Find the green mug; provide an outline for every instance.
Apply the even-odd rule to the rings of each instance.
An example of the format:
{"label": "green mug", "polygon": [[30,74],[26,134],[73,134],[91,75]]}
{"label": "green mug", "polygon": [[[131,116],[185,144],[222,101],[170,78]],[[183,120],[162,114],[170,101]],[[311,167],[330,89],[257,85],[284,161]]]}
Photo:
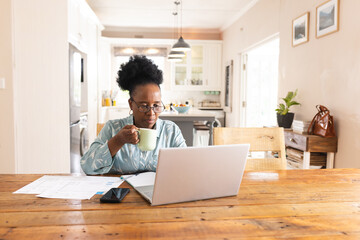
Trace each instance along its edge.
{"label": "green mug", "polygon": [[138,148],[142,151],[151,151],[155,149],[156,145],[157,135],[157,131],[153,129],[143,128],[139,128],[138,133],[139,139]]}

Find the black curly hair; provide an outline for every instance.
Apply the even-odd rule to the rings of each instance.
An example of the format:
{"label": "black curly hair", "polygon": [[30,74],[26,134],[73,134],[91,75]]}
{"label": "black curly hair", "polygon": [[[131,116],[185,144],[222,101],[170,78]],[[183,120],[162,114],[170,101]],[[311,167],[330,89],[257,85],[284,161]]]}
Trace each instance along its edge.
{"label": "black curly hair", "polygon": [[157,65],[156,65],[149,59],[142,55],[135,55],[130,57],[129,61],[127,63],[121,64],[120,69],[117,74],[118,74],[117,82],[120,88],[124,90],[128,90],[131,97],[136,86],[151,83],[155,84],[159,86],[163,81],[163,76],[162,71],[158,69]]}

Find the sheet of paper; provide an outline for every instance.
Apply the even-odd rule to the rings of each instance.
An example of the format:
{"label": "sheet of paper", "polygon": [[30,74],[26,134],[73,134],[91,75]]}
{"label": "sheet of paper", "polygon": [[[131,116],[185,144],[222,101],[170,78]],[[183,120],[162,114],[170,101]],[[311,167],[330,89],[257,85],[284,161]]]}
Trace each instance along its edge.
{"label": "sheet of paper", "polygon": [[111,177],[89,176],[51,176],[45,175],[20,189],[14,192],[16,194],[38,194],[37,197],[51,198],[74,199],[90,199],[94,194],[99,193],[103,193],[114,187],[118,187],[123,181],[118,177]]}
{"label": "sheet of paper", "polygon": [[127,182],[135,188],[135,187],[146,186],[154,185],[156,173],[154,172],[144,172],[146,173],[141,173],[133,176],[125,180],[127,181]]}

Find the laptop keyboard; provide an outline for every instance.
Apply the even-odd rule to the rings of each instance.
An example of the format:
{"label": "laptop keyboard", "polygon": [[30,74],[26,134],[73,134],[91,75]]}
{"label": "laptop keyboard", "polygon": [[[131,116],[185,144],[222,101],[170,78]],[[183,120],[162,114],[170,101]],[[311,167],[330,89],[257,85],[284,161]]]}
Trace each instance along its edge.
{"label": "laptop keyboard", "polygon": [[137,188],[137,190],[147,197],[148,197],[151,202],[153,194],[154,186],[155,185],[150,185],[152,186],[142,186]]}
{"label": "laptop keyboard", "polygon": [[153,193],[153,191],[146,191],[148,192],[144,192],[142,193],[150,199],[152,199]]}

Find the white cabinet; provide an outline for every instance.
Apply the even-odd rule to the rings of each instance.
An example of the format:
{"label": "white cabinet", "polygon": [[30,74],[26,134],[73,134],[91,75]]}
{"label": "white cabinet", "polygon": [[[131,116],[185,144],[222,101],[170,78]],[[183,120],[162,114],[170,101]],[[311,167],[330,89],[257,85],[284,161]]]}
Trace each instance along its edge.
{"label": "white cabinet", "polygon": [[89,140],[92,142],[96,136],[96,124],[98,121],[98,63],[99,59],[98,46],[99,40],[103,27],[100,23],[95,14],[88,5],[85,0],[68,0],[68,41],[80,51],[86,54],[86,63],[85,67],[86,71],[86,81],[85,81],[87,92],[87,101],[83,101],[84,106],[81,108],[88,112],[88,124]]}
{"label": "white cabinet", "polygon": [[89,47],[89,42],[94,36],[91,29],[93,24],[97,24],[98,20],[96,16],[91,9],[84,0],[68,0],[68,8],[69,6],[68,15],[68,28],[69,30],[68,41],[82,52],[87,52]]}
{"label": "white cabinet", "polygon": [[218,40],[214,43],[210,42],[189,42],[191,46],[191,51],[187,52],[181,62],[174,63],[172,67],[172,84],[171,86],[173,90],[199,90],[201,91],[206,90],[221,91],[221,50],[222,44]]}
{"label": "white cabinet", "polygon": [[100,113],[101,111],[101,116],[99,122],[101,123],[105,123],[110,120],[124,118],[129,116],[130,107],[117,107],[111,106],[113,107],[102,107]]}
{"label": "white cabinet", "polygon": [[218,44],[205,44],[204,47],[204,77],[206,85],[205,84],[205,89],[208,90],[217,91],[221,91],[221,86],[222,86],[221,82],[222,76],[221,77],[222,57],[222,44],[216,43]]}

